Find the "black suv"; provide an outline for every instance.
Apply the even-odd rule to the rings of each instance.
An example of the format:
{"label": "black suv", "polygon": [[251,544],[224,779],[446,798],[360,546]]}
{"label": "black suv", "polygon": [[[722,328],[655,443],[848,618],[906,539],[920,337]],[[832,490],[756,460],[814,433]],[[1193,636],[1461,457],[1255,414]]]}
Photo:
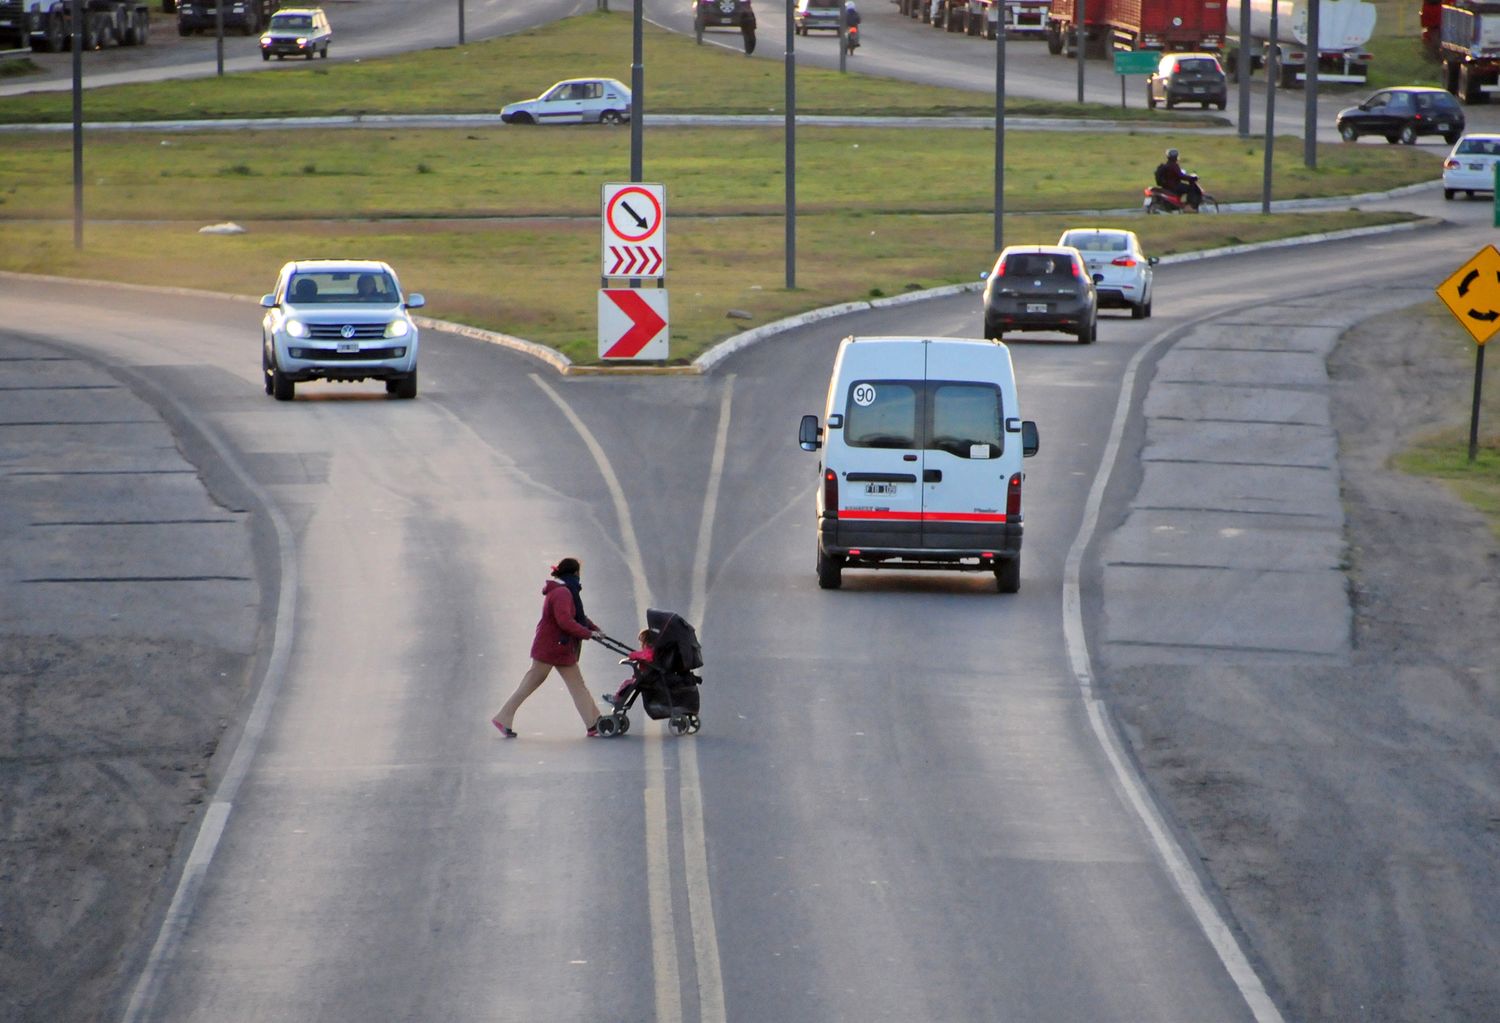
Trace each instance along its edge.
{"label": "black suv", "polygon": [[704,27],[729,27],[737,29],[741,26],[742,18],[752,10],[751,0],[692,0],[695,28],[700,35]]}
{"label": "black suv", "polygon": [[1465,115],[1456,98],[1443,89],[1423,87],[1402,87],[1378,91],[1358,106],[1344,109],[1338,113],[1336,123],[1341,138],[1346,142],[1354,142],[1362,135],[1382,135],[1391,143],[1414,144],[1418,136],[1440,134],[1448,144],[1456,143],[1465,130]]}
{"label": "black suv", "polygon": [[1154,110],[1160,100],[1169,109],[1182,102],[1197,102],[1206,110],[1211,103],[1223,111],[1227,104],[1227,86],[1225,74],[1218,60],[1212,53],[1165,53],[1147,81],[1147,103]]}

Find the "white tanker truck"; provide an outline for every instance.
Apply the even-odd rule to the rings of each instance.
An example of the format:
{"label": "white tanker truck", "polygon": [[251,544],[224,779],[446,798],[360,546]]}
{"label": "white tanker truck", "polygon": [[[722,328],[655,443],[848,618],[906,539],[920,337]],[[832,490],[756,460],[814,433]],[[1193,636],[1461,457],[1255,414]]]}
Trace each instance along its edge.
{"label": "white tanker truck", "polygon": [[[1278,84],[1286,89],[1305,79],[1309,50],[1309,9],[1313,0],[1276,0],[1277,30],[1273,40],[1270,26],[1273,0],[1227,0],[1227,69],[1232,76],[1237,68],[1238,47],[1248,47],[1251,71],[1265,66],[1270,47],[1275,46],[1279,69]],[[1372,55],[1363,49],[1375,30],[1376,6],[1363,0],[1319,0],[1319,37],[1316,52],[1319,81],[1364,83]],[[1240,40],[1241,3],[1248,3],[1250,10],[1250,34],[1248,40]]]}

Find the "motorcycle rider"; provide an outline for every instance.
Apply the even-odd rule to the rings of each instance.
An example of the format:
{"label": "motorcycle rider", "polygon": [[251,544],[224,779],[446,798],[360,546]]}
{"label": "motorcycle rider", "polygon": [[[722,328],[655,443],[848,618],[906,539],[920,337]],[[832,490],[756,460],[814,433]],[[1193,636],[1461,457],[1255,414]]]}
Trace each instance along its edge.
{"label": "motorcycle rider", "polygon": [[858,44],[858,28],[861,21],[861,17],[855,5],[854,0],[846,0],[844,7],[844,20],[847,50],[851,53]]}
{"label": "motorcycle rider", "polygon": [[1158,187],[1177,196],[1190,208],[1197,210],[1203,198],[1203,193],[1196,181],[1196,176],[1185,172],[1179,162],[1179,151],[1175,148],[1168,148],[1165,154],[1165,161],[1155,169],[1155,180]]}

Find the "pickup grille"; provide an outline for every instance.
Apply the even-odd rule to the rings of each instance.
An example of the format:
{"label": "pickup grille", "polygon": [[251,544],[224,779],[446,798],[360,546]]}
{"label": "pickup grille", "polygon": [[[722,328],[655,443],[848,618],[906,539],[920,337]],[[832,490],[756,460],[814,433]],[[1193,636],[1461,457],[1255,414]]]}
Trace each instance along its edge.
{"label": "pickup grille", "polygon": [[[308,325],[310,338],[316,340],[346,340],[343,334],[346,324],[325,324],[313,323]],[[375,323],[359,323],[346,325],[353,328],[353,333],[347,340],[362,340],[383,338],[387,324],[383,321]]]}

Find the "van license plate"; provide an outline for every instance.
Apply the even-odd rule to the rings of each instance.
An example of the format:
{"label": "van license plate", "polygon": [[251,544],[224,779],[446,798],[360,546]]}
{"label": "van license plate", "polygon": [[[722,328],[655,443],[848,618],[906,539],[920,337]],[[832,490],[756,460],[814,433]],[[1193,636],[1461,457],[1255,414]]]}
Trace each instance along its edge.
{"label": "van license plate", "polygon": [[351,341],[347,342],[339,342],[337,346],[337,352],[345,354],[356,354],[360,351],[358,342]]}
{"label": "van license plate", "polygon": [[1044,313],[1048,311],[1047,303],[1029,303],[1026,308],[1027,313]]}
{"label": "van license plate", "polygon": [[865,495],[894,495],[898,493],[898,485],[894,483],[865,483]]}

